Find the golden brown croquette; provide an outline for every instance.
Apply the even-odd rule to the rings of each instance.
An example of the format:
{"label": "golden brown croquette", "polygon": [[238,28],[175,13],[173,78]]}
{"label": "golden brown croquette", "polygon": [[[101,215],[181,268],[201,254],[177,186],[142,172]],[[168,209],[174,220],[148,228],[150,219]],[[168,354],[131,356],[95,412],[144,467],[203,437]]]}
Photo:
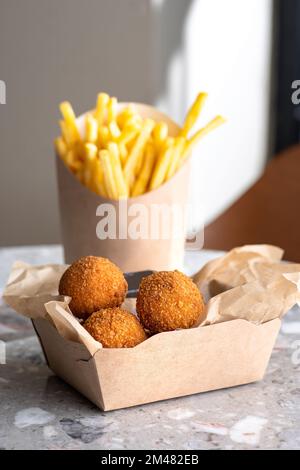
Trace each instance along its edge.
{"label": "golden brown croquette", "polygon": [[146,333],[135,315],[124,309],[118,308],[108,308],[95,312],[85,321],[83,325],[86,329],[93,337],[97,341],[101,342],[104,348],[129,348],[137,345],[147,339]]}
{"label": "golden brown croquette", "polygon": [[137,299],[137,314],[143,326],[152,333],[156,333],[178,329],[184,329],[192,327],[204,313],[204,303],[203,298],[197,287],[191,279],[179,271],[168,272],[164,271],[155,273],[143,278],[140,284]]}
{"label": "golden brown croquette", "polygon": [[94,256],[87,256],[81,258],[72,264],[64,273],[59,284],[59,295],[71,296],[70,308],[73,314],[79,318],[86,319],[89,315],[98,310],[105,308],[120,306],[124,302],[128,287],[127,283],[120,269],[108,259]]}

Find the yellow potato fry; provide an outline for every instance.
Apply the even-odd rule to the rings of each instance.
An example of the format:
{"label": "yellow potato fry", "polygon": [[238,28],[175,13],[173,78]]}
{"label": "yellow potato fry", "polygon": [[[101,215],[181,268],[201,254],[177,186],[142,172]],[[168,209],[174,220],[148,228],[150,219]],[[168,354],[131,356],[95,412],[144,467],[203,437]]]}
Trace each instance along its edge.
{"label": "yellow potato fry", "polygon": [[72,107],[70,103],[66,101],[60,104],[60,110],[64,118],[66,125],[71,136],[72,143],[73,142],[80,141],[81,137],[76,123],[76,117]]}
{"label": "yellow potato fry", "polygon": [[116,161],[119,160],[119,150],[118,145],[114,142],[109,142],[107,146],[107,150],[109,151],[112,161]]}
{"label": "yellow potato fry", "polygon": [[134,184],[131,195],[132,197],[136,197],[146,192],[151,176],[152,172],[155,162],[156,157],[155,148],[151,141],[146,147],[144,159],[142,168],[140,173]]}
{"label": "yellow potato fry", "polygon": [[77,142],[72,145],[72,148],[77,159],[81,161],[83,161],[85,156],[84,147],[84,145],[82,141],[78,142]]}
{"label": "yellow potato fry", "polygon": [[91,143],[85,143],[84,146],[86,158],[95,158],[97,156],[98,150],[97,146],[95,144]]}
{"label": "yellow potato fry", "polygon": [[169,180],[175,173],[178,167],[179,162],[183,151],[185,147],[186,139],[182,137],[177,137],[176,139],[175,137],[175,142],[173,150],[173,154],[170,163],[166,176],[166,180]]}
{"label": "yellow potato fry", "polygon": [[109,102],[110,98],[108,94],[104,93],[99,93],[97,99],[97,103],[95,113],[95,117],[98,123],[99,128],[103,125],[105,121],[107,112],[107,106]]}
{"label": "yellow potato fry", "polygon": [[83,169],[82,168],[83,180],[84,184],[92,190],[94,190],[93,181],[93,177],[94,173],[95,163],[97,156],[98,151],[97,146],[91,143],[85,143],[84,147],[85,153],[85,159]]}
{"label": "yellow potato fry", "polygon": [[188,112],[182,129],[180,133],[181,136],[186,137],[197,120],[199,116],[207,98],[207,93],[199,93],[196,99]]}
{"label": "yellow potato fry", "polygon": [[96,145],[89,143],[85,143],[85,151],[86,157],[83,172],[83,180],[85,184],[89,187],[89,189],[102,196],[106,196],[104,185],[103,171],[101,165],[98,155],[98,150]]}
{"label": "yellow potato fry", "polygon": [[186,145],[182,155],[179,161],[179,166],[183,165],[182,164],[189,155],[194,147],[203,137],[218,127],[226,121],[222,116],[217,116],[209,122],[206,126],[202,128],[191,137],[188,141]]}
{"label": "yellow potato fry", "polygon": [[121,132],[116,121],[111,121],[108,127],[110,132],[111,138],[114,140],[118,140],[121,135]]}
{"label": "yellow potato fry", "polygon": [[143,119],[137,114],[135,114],[127,120],[122,128],[123,129],[133,127],[133,128],[137,128],[140,130],[141,130],[143,123]]}
{"label": "yellow potato fry", "polygon": [[95,189],[98,195],[102,196],[107,197],[107,194],[105,189],[104,178],[103,170],[99,157],[96,160],[95,164],[94,173],[94,181]]}
{"label": "yellow potato fry", "polygon": [[135,138],[138,132],[140,132],[141,128],[141,126],[137,125],[133,126],[125,126],[118,140],[118,143],[121,144],[127,145],[128,144]]}
{"label": "yellow potato fry", "polygon": [[68,150],[72,150],[75,158],[79,160],[82,160],[83,154],[82,140],[78,141],[74,142],[72,133],[70,132],[70,128],[67,126],[65,121],[60,121],[60,125],[63,139],[66,143]]}
{"label": "yellow potato fry", "polygon": [[128,153],[128,151],[125,144],[121,142],[122,143],[118,143],[120,159],[122,166],[123,168],[127,159]]}
{"label": "yellow potato fry", "polygon": [[108,150],[110,154],[113,170],[114,177],[116,184],[118,192],[118,198],[124,198],[128,197],[128,192],[127,185],[125,181],[124,176],[122,169],[119,153],[119,149],[117,144],[115,143],[109,143],[108,146]]}
{"label": "yellow potato fry", "polygon": [[107,126],[103,126],[99,128],[98,129],[98,144],[100,148],[106,148],[110,138],[110,135],[109,130]]}
{"label": "yellow potato fry", "polygon": [[117,115],[117,104],[118,106],[117,98],[113,97],[111,97],[108,103],[107,108],[107,123],[109,124],[114,121],[116,121]]}
{"label": "yellow potato fry", "polygon": [[104,177],[105,188],[107,196],[112,199],[118,199],[118,191],[115,179],[114,178],[114,173],[112,164],[110,154],[108,150],[101,150],[99,153],[100,162],[103,169]]}
{"label": "yellow potato fry", "polygon": [[153,145],[155,153],[157,153],[157,152],[154,145],[153,138],[150,136],[147,143],[146,148],[145,146],[144,152],[141,153],[136,165],[135,174],[137,176],[139,175],[143,166],[146,155],[147,147]]}
{"label": "yellow potato fry", "polygon": [[127,121],[136,115],[136,113],[133,105],[129,105],[121,111],[120,112],[117,117],[117,122],[120,128],[122,128],[125,126],[126,122]]}
{"label": "yellow potato fry", "polygon": [[[139,155],[139,157],[136,163],[134,174],[134,177],[137,177],[139,174],[141,170],[143,164],[144,156],[144,152],[141,152]],[[135,178],[133,178],[132,183],[133,183]]]}
{"label": "yellow potato fry", "polygon": [[62,136],[64,140],[67,144],[68,146],[72,146],[73,144],[73,135],[66,123],[65,121],[61,120],[59,122],[62,135]]}
{"label": "yellow potato fry", "polygon": [[155,126],[153,130],[153,136],[156,147],[159,151],[161,149],[163,142],[167,139],[168,135],[168,125],[164,122],[158,122]]}
{"label": "yellow potato fry", "polygon": [[67,145],[65,141],[62,137],[59,137],[55,139],[55,146],[57,154],[62,158],[66,155],[67,151]]}
{"label": "yellow potato fry", "polygon": [[88,113],[85,118],[85,123],[86,129],[85,140],[88,142],[92,143],[96,143],[98,138],[98,123],[96,119],[89,113]]}
{"label": "yellow potato fry", "polygon": [[142,129],[135,142],[129,154],[124,167],[124,172],[125,180],[129,188],[130,188],[134,180],[136,168],[136,166],[144,151],[144,149],[153,129],[155,122],[151,119],[145,119]]}
{"label": "yellow potato fry", "polygon": [[82,167],[82,162],[77,159],[76,158],[75,152],[72,150],[68,150],[63,159],[65,163],[70,169],[70,170],[78,175],[80,175],[80,174]]}
{"label": "yellow potato fry", "polygon": [[164,148],[156,163],[151,179],[149,187],[152,191],[157,188],[165,181],[166,176],[172,157],[173,151],[174,139],[168,137],[167,142]]}

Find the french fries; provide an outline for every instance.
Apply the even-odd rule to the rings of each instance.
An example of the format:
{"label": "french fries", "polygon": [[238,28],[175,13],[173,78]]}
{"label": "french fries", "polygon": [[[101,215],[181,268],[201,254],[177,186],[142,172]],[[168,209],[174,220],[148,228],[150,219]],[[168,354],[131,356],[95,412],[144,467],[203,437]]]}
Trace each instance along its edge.
{"label": "french fries", "polygon": [[165,181],[168,169],[171,163],[174,150],[174,138],[169,137],[166,143],[159,156],[153,172],[149,187],[151,191],[157,188]]}
{"label": "french fries", "polygon": [[68,102],[65,102],[61,103],[60,108],[62,114],[64,118],[65,127],[68,131],[70,141],[73,143],[77,142],[81,140],[80,134],[76,124],[76,117],[72,107],[70,103]]}
{"label": "french fries", "polygon": [[101,196],[116,200],[131,197],[137,197],[145,193],[156,189],[173,177],[189,156],[191,152],[203,137],[222,124],[225,120],[220,116],[216,117],[203,127],[190,136],[191,131],[198,119],[207,98],[207,93],[199,93],[187,114],[182,127],[177,136],[170,135],[168,126],[166,122],[157,122],[149,118],[142,118],[136,110],[134,104],[127,105],[119,110],[117,99],[101,92],[97,97],[96,110],[85,115],[85,125],[82,131],[79,129],[75,114],[70,103],[66,101],[60,104],[60,110],[63,118],[60,122],[61,134],[55,141],[56,152],[66,165],[82,183],[92,191]]}
{"label": "french fries", "polygon": [[97,161],[97,151],[98,153],[97,146],[94,144],[86,142],[84,146],[86,157],[86,161],[82,172],[82,176],[84,184],[92,190],[95,191],[94,178],[96,159]]}
{"label": "french fries", "polygon": [[154,144],[151,142],[149,142],[146,148],[145,153],[143,164],[139,175],[134,184],[131,194],[132,197],[136,197],[146,192],[152,173],[155,162],[156,157]]}
{"label": "french fries", "polygon": [[104,175],[104,181],[106,194],[107,194],[109,198],[114,199],[118,199],[118,193],[116,181],[114,175],[113,167],[111,158],[110,154],[108,150],[101,150],[99,153],[100,162],[103,169]]}
{"label": "french fries", "polygon": [[116,122],[117,121],[111,121],[109,125],[109,130],[111,137],[113,140],[117,140],[121,135],[121,132]]}
{"label": "french fries", "polygon": [[153,130],[153,136],[155,145],[158,151],[160,151],[161,148],[168,136],[168,125],[164,122],[158,122],[155,126]]}
{"label": "french fries", "polygon": [[101,128],[101,126],[103,126],[106,119],[107,106],[110,99],[109,95],[105,93],[99,93],[97,99],[97,103],[95,113],[95,117],[98,123],[99,131]]}
{"label": "french fries", "polygon": [[140,159],[142,159],[143,155],[144,149],[153,129],[155,124],[152,119],[146,119],[139,135],[138,136],[136,141],[128,157],[124,166],[124,172],[125,180],[130,189],[134,181],[137,171],[137,167],[140,163]]}
{"label": "french fries", "polygon": [[166,180],[169,180],[175,173],[176,172],[178,167],[179,167],[179,163],[182,157],[183,150],[185,149],[186,141],[183,137],[179,136],[180,137],[176,137],[174,144],[173,153],[173,155],[169,166],[166,173]]}
{"label": "french fries", "polygon": [[86,141],[92,143],[96,144],[98,137],[98,123],[96,119],[89,113],[86,116]]}
{"label": "french fries", "polygon": [[58,154],[61,158],[64,158],[64,156],[67,152],[67,145],[63,137],[57,137],[55,140],[55,147]]}
{"label": "french fries", "polygon": [[128,197],[128,188],[124,176],[122,169],[120,157],[119,148],[116,143],[109,143],[108,148],[110,155],[111,164],[113,168],[113,174],[114,178],[117,188],[117,199],[126,198]]}
{"label": "french fries", "polygon": [[187,137],[190,131],[196,122],[201,112],[207,98],[207,93],[199,93],[196,99],[188,112],[186,117],[184,123],[183,127],[180,133],[181,136],[186,137]]}
{"label": "french fries", "polygon": [[99,149],[102,148],[106,148],[107,145],[110,140],[110,134],[109,130],[107,126],[102,126],[98,131],[98,143]]}
{"label": "french fries", "polygon": [[217,116],[212,120],[204,127],[202,128],[191,137],[191,139],[186,142],[185,148],[183,152],[179,161],[179,166],[181,166],[186,159],[188,157],[192,150],[202,138],[213,130],[215,129],[225,122],[226,122],[224,118],[221,116]]}
{"label": "french fries", "polygon": [[109,124],[116,121],[117,113],[117,100],[115,97],[111,97],[108,102],[107,109],[107,120],[108,124]]}

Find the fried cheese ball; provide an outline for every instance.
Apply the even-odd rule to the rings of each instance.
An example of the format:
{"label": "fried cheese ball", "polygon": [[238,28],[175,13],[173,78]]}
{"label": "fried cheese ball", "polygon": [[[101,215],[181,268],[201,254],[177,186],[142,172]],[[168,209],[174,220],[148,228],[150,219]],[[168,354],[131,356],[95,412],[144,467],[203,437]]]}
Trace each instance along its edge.
{"label": "fried cheese ball", "polygon": [[84,328],[92,335],[94,339],[102,343],[104,348],[129,348],[137,345],[147,339],[146,333],[137,318],[133,314],[126,310],[121,308],[108,308],[93,313],[83,324]]}
{"label": "fried cheese ball", "polygon": [[191,279],[179,271],[163,271],[155,273],[143,278],[140,284],[137,299],[136,307],[138,316],[143,326],[153,334],[166,331],[190,328],[200,319],[204,312],[204,303],[203,298],[197,287]]}
{"label": "fried cheese ball", "polygon": [[116,307],[120,306],[124,302],[128,287],[127,283],[120,269],[108,259],[94,256],[87,256],[81,258],[75,262],[66,270],[61,278],[59,285],[59,295],[71,296],[70,308],[73,314],[79,318],[85,319],[94,312],[103,308]]}

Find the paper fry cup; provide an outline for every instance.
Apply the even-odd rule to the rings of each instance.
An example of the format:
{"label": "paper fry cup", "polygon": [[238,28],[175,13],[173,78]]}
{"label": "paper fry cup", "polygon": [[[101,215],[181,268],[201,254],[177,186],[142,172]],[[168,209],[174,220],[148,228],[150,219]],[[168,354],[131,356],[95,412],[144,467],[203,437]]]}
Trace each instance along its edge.
{"label": "paper fry cup", "polygon": [[[57,156],[57,173],[62,233],[65,261],[69,264],[81,256],[92,255],[106,257],[113,261],[124,271],[136,271],[148,269],[159,270],[171,270],[182,266],[184,253],[188,187],[190,166],[188,162],[167,182],[155,190],[139,196],[120,201],[111,200],[98,196],[82,185],[64,164]],[[133,104],[142,117],[150,117],[157,121],[165,121],[168,125],[170,135],[174,136],[178,134],[179,128],[172,120],[152,107],[140,104]],[[83,130],[84,120],[84,114],[77,119],[79,129]],[[128,104],[120,104],[121,108]]]}

